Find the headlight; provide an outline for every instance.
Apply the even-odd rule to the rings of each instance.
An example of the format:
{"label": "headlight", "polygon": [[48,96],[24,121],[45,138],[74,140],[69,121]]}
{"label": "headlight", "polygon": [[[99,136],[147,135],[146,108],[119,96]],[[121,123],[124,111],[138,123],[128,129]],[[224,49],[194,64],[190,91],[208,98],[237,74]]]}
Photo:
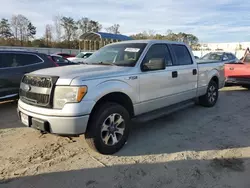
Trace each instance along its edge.
{"label": "headlight", "polygon": [[56,86],[55,88],[53,104],[53,107],[59,109],[63,108],[63,106],[67,103],[76,103],[80,102],[85,95],[86,95],[87,91],[87,86],[78,87],[64,86]]}

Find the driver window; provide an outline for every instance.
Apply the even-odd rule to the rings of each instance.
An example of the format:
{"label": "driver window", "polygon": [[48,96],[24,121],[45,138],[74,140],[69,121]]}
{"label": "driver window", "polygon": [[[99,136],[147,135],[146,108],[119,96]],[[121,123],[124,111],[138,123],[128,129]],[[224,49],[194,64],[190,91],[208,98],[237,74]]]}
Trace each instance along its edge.
{"label": "driver window", "polygon": [[146,55],[143,61],[143,65],[144,63],[148,63],[150,59],[156,58],[163,59],[166,65],[166,66],[170,66],[173,65],[170,53],[167,46],[164,44],[155,44],[151,46]]}

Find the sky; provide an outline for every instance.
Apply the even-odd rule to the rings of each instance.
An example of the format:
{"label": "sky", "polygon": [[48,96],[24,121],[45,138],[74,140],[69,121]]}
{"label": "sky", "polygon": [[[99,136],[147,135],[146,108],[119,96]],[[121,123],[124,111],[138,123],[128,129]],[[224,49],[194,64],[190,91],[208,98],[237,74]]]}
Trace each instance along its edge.
{"label": "sky", "polygon": [[1,5],[0,18],[4,18],[11,19],[11,15],[21,14],[27,17],[37,28],[37,38],[43,36],[46,24],[53,24],[53,17],[57,15],[69,16],[78,19],[85,17],[98,21],[102,24],[104,29],[116,23],[120,24],[120,31],[122,34],[129,35],[145,31],[153,30],[157,33],[165,34],[169,29],[175,32],[184,32],[193,34],[197,36],[201,42],[239,42],[250,41],[250,3],[246,0],[157,0],[75,0],[6,0],[8,1],[1,0]]}

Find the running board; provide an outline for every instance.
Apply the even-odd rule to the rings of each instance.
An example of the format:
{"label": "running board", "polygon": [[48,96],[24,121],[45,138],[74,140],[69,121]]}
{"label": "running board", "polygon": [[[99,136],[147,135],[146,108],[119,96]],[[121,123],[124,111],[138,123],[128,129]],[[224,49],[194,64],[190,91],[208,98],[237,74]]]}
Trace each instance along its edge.
{"label": "running board", "polygon": [[190,100],[188,101],[187,101],[176,104],[166,107],[156,110],[140,115],[132,119],[135,122],[145,122],[159,118],[170,114],[183,109],[193,106],[195,104],[194,100]]}

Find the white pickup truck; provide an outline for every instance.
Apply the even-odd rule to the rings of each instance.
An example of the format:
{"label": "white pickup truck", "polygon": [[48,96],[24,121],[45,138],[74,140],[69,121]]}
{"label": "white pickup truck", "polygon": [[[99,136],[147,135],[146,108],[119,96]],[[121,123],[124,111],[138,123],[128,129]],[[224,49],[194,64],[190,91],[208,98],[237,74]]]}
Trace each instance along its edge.
{"label": "white pickup truck", "polygon": [[192,52],[188,46],[182,43],[154,40],[134,40],[115,43],[106,46],[95,52],[81,64],[76,66],[68,66],[44,69],[27,74],[23,78],[20,85],[20,98],[18,102],[18,114],[21,120],[26,126],[34,128],[50,133],[74,136],[85,134],[85,139],[91,147],[103,154],[113,154],[123,147],[127,140],[131,126],[133,125],[130,120],[136,118],[141,121],[151,119],[179,109],[191,104],[198,103],[207,107],[213,107],[217,101],[219,88],[223,87],[225,82],[223,62],[204,62],[197,64]]}

